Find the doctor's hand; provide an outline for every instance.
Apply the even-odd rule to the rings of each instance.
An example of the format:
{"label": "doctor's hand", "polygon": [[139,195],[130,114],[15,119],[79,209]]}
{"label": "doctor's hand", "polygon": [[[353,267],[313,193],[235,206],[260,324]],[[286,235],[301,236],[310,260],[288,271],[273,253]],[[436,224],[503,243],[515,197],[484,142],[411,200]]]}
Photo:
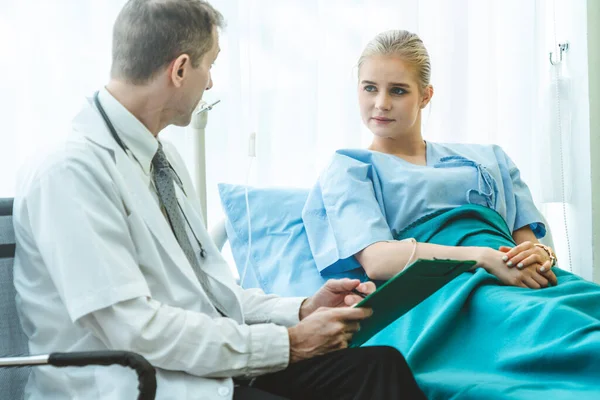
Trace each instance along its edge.
{"label": "doctor's hand", "polygon": [[300,320],[305,318],[316,310],[321,307],[342,307],[351,306],[361,301],[362,297],[353,293],[353,289],[366,295],[375,291],[376,288],[374,282],[366,282],[362,283],[357,279],[351,279],[345,278],[337,280],[332,279],[327,281],[313,296],[306,299],[303,303],[300,309]]}
{"label": "doctor's hand", "polygon": [[498,278],[503,284],[513,286],[535,289],[543,288],[548,286],[549,280],[546,274],[540,273],[536,268],[530,267],[521,269],[517,268],[508,268],[503,259],[506,253],[490,248],[485,248],[481,247],[476,257],[478,262],[477,266],[481,267]]}
{"label": "doctor's hand", "polygon": [[292,363],[326,354],[330,352],[346,348],[354,333],[359,330],[359,321],[372,316],[372,310],[367,308],[353,308],[349,307],[339,308],[329,308],[323,307],[318,309],[295,326],[288,329],[290,344],[290,363]]}

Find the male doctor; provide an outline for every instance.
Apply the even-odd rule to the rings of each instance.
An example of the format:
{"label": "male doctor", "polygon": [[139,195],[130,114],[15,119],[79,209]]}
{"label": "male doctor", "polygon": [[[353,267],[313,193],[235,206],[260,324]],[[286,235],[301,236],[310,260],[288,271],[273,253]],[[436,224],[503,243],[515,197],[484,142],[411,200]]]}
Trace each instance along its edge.
{"label": "male doctor", "polygon": [[[176,150],[156,138],[167,125],[187,126],[204,90],[212,87],[210,69],[219,52],[218,29],[224,24],[221,14],[203,0],[131,0],[123,8],[114,24],[111,81],[88,101],[73,121],[71,135],[62,146],[29,170],[21,179],[14,205],[14,222],[18,242],[14,273],[18,306],[31,353],[120,349],[136,352],[147,358],[157,369],[157,399],[380,399],[423,398],[402,355],[390,347],[346,349],[348,341],[371,310],[347,307],[360,299],[350,291],[373,292],[374,285],[351,280],[330,281],[311,298],[281,298],[236,286],[228,266],[206,232],[188,172]],[[119,367],[53,368],[34,368],[26,388],[28,399],[134,399],[137,395],[134,375]]]}

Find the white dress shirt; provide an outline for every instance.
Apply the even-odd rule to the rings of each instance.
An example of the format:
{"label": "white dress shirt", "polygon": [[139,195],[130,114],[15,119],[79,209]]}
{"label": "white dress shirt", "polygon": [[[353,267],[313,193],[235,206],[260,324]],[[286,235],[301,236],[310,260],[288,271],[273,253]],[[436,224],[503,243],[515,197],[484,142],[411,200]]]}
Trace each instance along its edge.
{"label": "white dress shirt", "polygon": [[[116,143],[90,100],[73,122],[73,133],[62,146],[31,168],[21,177],[14,208],[15,233],[18,243],[14,270],[18,307],[32,355],[60,351],[82,351],[123,349],[143,354],[157,369],[157,399],[230,399],[234,391],[231,377],[258,375],[283,369],[289,363],[289,339],[286,327],[297,323],[301,298],[281,298],[253,290],[244,290],[235,284],[229,268],[206,231],[190,178],[180,157],[173,147],[163,143],[167,157],[183,183],[185,194],[176,186],[178,200],[190,224],[187,229],[193,245],[197,236],[208,256],[199,263],[209,276],[210,290],[224,306],[228,318],[221,317],[209,301],[159,207],[158,197],[151,178],[151,161],[159,144],[151,132],[104,89],[100,91],[100,102],[130,152],[126,155]],[[135,374],[117,366],[108,367],[62,368],[43,367],[33,369],[27,388],[27,398],[52,399],[92,398],[135,399],[137,388]]]}

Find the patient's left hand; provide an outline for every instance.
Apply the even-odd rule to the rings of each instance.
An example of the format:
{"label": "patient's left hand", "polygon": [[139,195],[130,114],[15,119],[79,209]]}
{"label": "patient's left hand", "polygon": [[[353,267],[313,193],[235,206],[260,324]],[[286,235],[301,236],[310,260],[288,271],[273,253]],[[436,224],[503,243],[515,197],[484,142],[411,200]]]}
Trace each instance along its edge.
{"label": "patient's left hand", "polygon": [[351,306],[361,301],[362,297],[352,293],[353,288],[358,291],[367,295],[375,291],[376,288],[374,282],[366,282],[362,283],[357,279],[351,279],[346,278],[342,279],[332,279],[327,281],[315,294],[304,301],[300,310],[300,319],[304,318],[321,307],[342,307]]}

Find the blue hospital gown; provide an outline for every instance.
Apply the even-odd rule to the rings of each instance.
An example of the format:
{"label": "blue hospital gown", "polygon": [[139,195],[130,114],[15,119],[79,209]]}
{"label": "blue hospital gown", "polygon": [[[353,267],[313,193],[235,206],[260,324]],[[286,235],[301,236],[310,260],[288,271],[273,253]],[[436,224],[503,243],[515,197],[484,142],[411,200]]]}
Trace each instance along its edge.
{"label": "blue hospital gown", "polygon": [[468,204],[476,204],[493,208],[505,219],[512,232],[528,224],[539,239],[547,234],[542,217],[534,204],[528,186],[521,180],[519,170],[501,147],[495,145],[449,144],[427,142],[427,166],[419,166],[392,155],[373,151],[358,149],[338,150],[309,195],[302,214],[310,246],[318,268],[323,275],[334,274],[361,267],[352,256],[375,242],[395,239],[395,233],[400,231],[419,218],[441,209],[453,208]]}
{"label": "blue hospital gown", "polygon": [[[384,345],[393,346],[404,354],[419,384],[429,399],[498,400],[504,399],[527,400],[547,399],[558,400],[600,400],[600,286],[564,271],[556,270],[558,285],[538,290],[499,285],[497,278],[478,268],[475,272],[462,274],[367,341],[365,346]],[[395,156],[364,150],[339,150],[310,193],[303,211],[303,219],[312,252],[321,275],[335,274],[348,275],[362,270],[353,255],[374,242],[401,238],[414,232],[413,223],[436,211],[461,208],[470,203],[494,209],[505,221],[510,232],[528,225],[539,239],[547,233],[529,191],[513,161],[497,146],[428,143],[427,147],[427,166],[416,166]]]}

